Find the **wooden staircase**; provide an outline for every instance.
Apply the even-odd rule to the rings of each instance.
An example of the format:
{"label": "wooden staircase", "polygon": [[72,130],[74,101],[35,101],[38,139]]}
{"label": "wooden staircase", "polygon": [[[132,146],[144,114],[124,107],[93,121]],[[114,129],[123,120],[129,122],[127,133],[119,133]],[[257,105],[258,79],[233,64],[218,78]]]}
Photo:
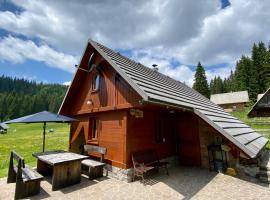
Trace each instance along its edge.
{"label": "wooden staircase", "polygon": [[260,166],[259,164],[260,169],[259,176],[260,181],[268,183],[270,183],[270,150],[266,150],[263,155],[261,159]]}

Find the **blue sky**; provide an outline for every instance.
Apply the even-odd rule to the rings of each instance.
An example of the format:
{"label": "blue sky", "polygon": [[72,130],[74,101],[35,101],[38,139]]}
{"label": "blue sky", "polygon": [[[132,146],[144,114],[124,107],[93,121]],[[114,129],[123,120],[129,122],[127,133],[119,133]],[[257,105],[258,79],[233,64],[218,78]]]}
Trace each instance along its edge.
{"label": "blue sky", "polygon": [[41,82],[62,84],[71,80],[75,70],[74,65],[78,63],[88,38],[95,40],[117,51],[150,67],[153,63],[158,64],[160,71],[174,78],[192,85],[195,67],[199,60],[205,66],[208,79],[218,75],[225,78],[235,66],[235,62],[242,54],[249,55],[251,46],[253,42],[263,41],[268,43],[270,38],[268,25],[270,16],[265,16],[269,8],[267,3],[260,1],[238,0],[200,0],[196,1],[178,0],[165,1],[153,0],[146,3],[142,0],[132,1],[117,0],[118,3],[91,1],[87,2],[58,0],[38,1],[0,0],[0,73],[7,76],[20,77]]}

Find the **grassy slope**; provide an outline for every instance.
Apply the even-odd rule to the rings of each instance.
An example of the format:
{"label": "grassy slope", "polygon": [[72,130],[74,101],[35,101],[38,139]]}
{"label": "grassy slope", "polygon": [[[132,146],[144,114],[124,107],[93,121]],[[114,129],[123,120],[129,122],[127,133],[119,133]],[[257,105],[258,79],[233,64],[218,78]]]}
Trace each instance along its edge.
{"label": "grassy slope", "polygon": [[[234,112],[231,114],[240,120],[244,122],[248,125],[252,127],[254,129],[259,133],[263,134],[264,136],[269,138],[270,140],[270,118],[249,118],[248,119],[247,114],[250,109],[251,108],[246,108],[245,111],[239,112]],[[269,144],[268,142],[267,147],[270,148],[270,143]]]}
{"label": "grassy slope", "polygon": [[[42,135],[43,127],[42,129],[43,124],[11,124],[7,134],[0,134],[0,177],[3,177],[7,175],[7,170],[9,162],[10,151],[15,150],[19,154],[24,157],[26,164],[32,166],[36,166],[36,159],[32,155],[33,152],[42,152]],[[47,130],[54,129],[54,132],[46,134],[46,138],[45,151],[50,150],[59,150],[57,149],[68,150],[69,124],[65,124],[47,123]]]}

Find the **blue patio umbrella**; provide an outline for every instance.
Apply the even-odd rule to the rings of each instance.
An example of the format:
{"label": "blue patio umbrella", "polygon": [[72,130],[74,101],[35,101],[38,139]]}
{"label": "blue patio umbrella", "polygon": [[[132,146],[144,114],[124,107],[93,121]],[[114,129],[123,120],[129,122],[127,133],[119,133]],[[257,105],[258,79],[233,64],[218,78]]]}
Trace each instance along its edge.
{"label": "blue patio umbrella", "polygon": [[16,123],[43,123],[43,153],[45,149],[45,142],[46,124],[48,122],[65,123],[69,122],[77,121],[79,120],[65,116],[53,113],[47,111],[43,111],[30,115],[29,115],[15,119],[8,121],[4,122],[7,124]]}

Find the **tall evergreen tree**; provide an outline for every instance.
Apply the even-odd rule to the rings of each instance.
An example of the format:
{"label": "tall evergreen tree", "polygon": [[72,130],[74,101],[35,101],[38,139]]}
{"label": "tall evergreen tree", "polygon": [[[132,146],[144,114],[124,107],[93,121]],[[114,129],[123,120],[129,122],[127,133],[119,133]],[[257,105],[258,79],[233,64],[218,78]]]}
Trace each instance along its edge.
{"label": "tall evergreen tree", "polygon": [[208,98],[210,98],[210,91],[206,76],[205,71],[203,67],[200,62],[199,62],[196,69],[195,78],[193,86],[193,90],[194,89],[203,95]]}
{"label": "tall evergreen tree", "polygon": [[270,88],[270,42],[265,56],[264,72],[263,76],[264,76],[265,85],[266,89]]}
{"label": "tall evergreen tree", "polygon": [[249,91],[249,81],[251,74],[250,75],[250,70],[252,63],[251,59],[245,56],[241,56],[243,57],[237,62],[236,66],[235,75],[234,73],[235,78],[235,82],[236,90],[240,91],[247,90]]}
{"label": "tall evergreen tree", "polygon": [[266,87],[266,80],[264,80],[268,77],[265,77],[265,69],[266,59],[267,51],[263,42],[259,42],[258,45],[258,56],[257,60],[254,60],[254,64],[256,64],[257,69],[259,76],[259,81],[258,79],[259,87],[259,93],[261,93],[265,92],[267,88]]}
{"label": "tall evergreen tree", "polygon": [[250,99],[254,102],[255,102],[257,98],[257,94],[259,93],[260,89],[259,80],[258,65],[260,65],[260,60],[259,62],[260,57],[259,55],[258,46],[254,43],[252,50],[252,65],[250,67],[250,75],[251,73],[249,84],[249,88],[250,94],[249,92]]}

